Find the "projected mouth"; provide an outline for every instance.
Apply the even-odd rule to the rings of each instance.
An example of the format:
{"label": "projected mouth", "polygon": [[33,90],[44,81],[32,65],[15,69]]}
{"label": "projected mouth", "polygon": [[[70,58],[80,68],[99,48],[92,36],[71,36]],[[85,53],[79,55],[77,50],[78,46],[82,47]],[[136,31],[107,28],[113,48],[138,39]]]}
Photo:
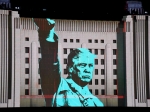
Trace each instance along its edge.
{"label": "projected mouth", "polygon": [[82,76],[82,78],[86,78],[90,79],[90,76],[88,75],[84,75],[86,76]]}

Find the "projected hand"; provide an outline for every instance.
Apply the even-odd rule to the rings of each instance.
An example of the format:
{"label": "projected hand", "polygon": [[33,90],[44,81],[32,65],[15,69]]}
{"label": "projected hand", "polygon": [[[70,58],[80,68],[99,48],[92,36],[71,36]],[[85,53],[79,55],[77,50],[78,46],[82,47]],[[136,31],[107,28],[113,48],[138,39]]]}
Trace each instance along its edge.
{"label": "projected hand", "polygon": [[49,18],[43,19],[35,18],[33,19],[35,23],[39,28],[38,31],[39,31],[39,35],[42,35],[39,37],[46,38],[47,41],[50,42],[57,42],[58,41],[58,37],[55,32],[54,30],[55,22],[56,21],[52,20]]}

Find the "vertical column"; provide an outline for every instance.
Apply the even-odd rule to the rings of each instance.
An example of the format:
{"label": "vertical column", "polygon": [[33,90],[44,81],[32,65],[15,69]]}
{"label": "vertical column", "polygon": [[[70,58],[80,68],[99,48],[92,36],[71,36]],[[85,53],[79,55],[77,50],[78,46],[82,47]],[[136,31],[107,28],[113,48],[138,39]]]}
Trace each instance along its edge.
{"label": "vertical column", "polygon": [[86,44],[84,43],[82,43],[81,46],[81,48],[86,48]]}
{"label": "vertical column", "polygon": [[[113,84],[112,81],[112,52],[111,45],[110,44],[106,44],[105,49],[105,83],[106,81],[105,86],[105,91],[106,91],[105,95],[113,95],[113,92],[111,88]],[[111,107],[111,99],[106,99],[106,105],[110,105]]]}
{"label": "vertical column", "polygon": [[133,35],[132,30],[133,32],[131,25],[132,27],[133,22],[132,24],[132,20],[131,16],[129,17],[127,17],[126,21],[126,25],[125,40],[125,55],[126,65],[125,63],[126,67],[125,65],[126,71],[126,90],[127,102],[126,100],[127,106],[134,106],[134,90],[133,92],[134,88],[134,78],[133,74],[134,76],[133,71],[134,68],[133,65],[134,67],[133,62]]}
{"label": "vertical column", "polygon": [[[30,81],[30,85],[29,83],[30,88],[29,91],[31,96],[38,94],[37,93],[36,83],[37,77],[36,78],[37,74],[37,57],[36,59],[37,55],[37,49],[36,42],[32,42],[31,45],[30,61],[30,66],[29,64],[30,68],[30,79],[29,77]],[[36,103],[36,99],[32,98],[30,99],[31,103],[30,101],[31,108],[33,105],[34,107]]]}

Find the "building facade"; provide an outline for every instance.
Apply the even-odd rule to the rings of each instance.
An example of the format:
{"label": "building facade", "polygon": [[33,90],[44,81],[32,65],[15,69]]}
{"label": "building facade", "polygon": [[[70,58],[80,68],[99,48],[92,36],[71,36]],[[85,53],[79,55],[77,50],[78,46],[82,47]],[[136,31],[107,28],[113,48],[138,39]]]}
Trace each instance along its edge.
{"label": "building facade", "polygon": [[[103,102],[105,106],[149,106],[149,51],[149,16],[143,16],[124,16],[122,22],[118,21],[109,21],[75,20],[64,20],[54,19],[56,23],[55,26],[55,31],[59,38],[59,55],[62,74],[60,75],[65,78],[67,77],[66,71],[67,57],[71,50],[82,47],[88,48],[91,52],[97,55],[95,62],[95,68],[93,74],[93,78],[89,85],[88,85],[91,92],[99,98]],[[1,64],[0,69],[1,74],[0,75],[1,80],[0,87],[0,107],[38,107],[45,106],[44,98],[42,94],[40,74],[39,73],[39,62],[41,58],[41,53],[38,34],[38,27],[34,23],[32,18],[27,18],[19,17],[18,11],[0,10],[1,18],[1,27],[0,34],[1,32],[0,48],[1,52],[0,59]],[[45,19],[39,18],[42,23]]]}
{"label": "building facade", "polygon": [[118,49],[118,83],[122,85],[124,87],[119,86],[119,94],[125,94],[125,98],[119,101],[120,105],[124,105],[138,107],[148,107],[150,106],[150,102],[149,98],[150,98],[149,93],[150,89],[149,87],[150,83],[149,78],[150,77],[149,70],[149,63],[150,65],[149,57],[149,53],[150,53],[149,49],[149,45],[150,39],[149,40],[150,17],[146,15],[147,16],[143,15],[142,16],[138,15],[134,15],[130,16],[125,16],[123,19],[123,23],[122,28],[123,30],[118,33],[119,36],[117,37],[118,41],[117,47]]}

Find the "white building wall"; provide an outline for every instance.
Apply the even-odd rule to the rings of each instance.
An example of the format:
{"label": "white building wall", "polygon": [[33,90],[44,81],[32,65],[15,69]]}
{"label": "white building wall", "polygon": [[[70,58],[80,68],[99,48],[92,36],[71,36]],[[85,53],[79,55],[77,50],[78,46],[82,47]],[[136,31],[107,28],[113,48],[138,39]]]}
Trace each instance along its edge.
{"label": "white building wall", "polygon": [[[20,44],[19,40],[20,40],[18,33],[20,35],[19,30],[14,32],[14,18],[19,17],[19,16],[18,12],[5,10],[0,10],[0,20],[1,18],[0,25],[1,23],[0,32],[1,36],[0,43],[0,52],[1,50],[0,59],[0,64],[1,62],[0,71],[0,91],[0,107],[20,107],[20,69],[18,69],[20,64]],[[8,95],[8,89],[12,89],[9,91],[10,93],[10,99]],[[11,67],[11,69],[8,68]],[[14,42],[16,41],[17,43]],[[11,45],[10,47],[8,46]],[[11,54],[10,52],[11,50]],[[10,62],[12,63],[9,63]]]}
{"label": "white building wall", "polygon": [[[37,28],[32,19],[33,18],[19,18],[20,22],[20,28],[21,34],[20,32],[21,42],[21,51],[20,49],[21,55],[21,95],[20,93],[21,101],[21,107],[31,107],[44,106],[45,104],[43,96],[38,94],[38,90],[42,89],[41,88],[41,86],[38,82],[38,81],[40,78],[40,76],[38,72],[39,66],[39,59],[41,58],[41,54],[39,52],[40,44],[39,46],[38,35]],[[26,53],[25,50],[25,48],[29,48],[29,52]],[[26,59],[30,62],[25,62],[25,60]],[[28,94],[26,94],[26,91],[30,93]],[[25,82],[27,80],[30,82]],[[25,69],[29,69],[29,73],[28,70]]]}
{"label": "white building wall", "polygon": [[[148,30],[148,36],[149,34],[149,29],[145,29],[146,16],[143,15],[143,16],[136,15],[136,20],[132,19],[135,17],[127,16],[124,20],[126,23],[125,44],[126,42],[125,48],[126,46],[126,82],[127,102],[127,106],[145,107],[149,107],[149,100],[147,97],[146,80],[146,64],[147,62],[149,66],[149,60],[147,59],[145,59],[146,53],[147,52],[145,47],[146,47],[149,49],[149,42],[147,46],[145,46],[146,43],[146,30]],[[136,81],[136,90],[134,87],[134,81]],[[135,65],[134,63],[133,59],[136,58],[135,62],[137,63]],[[136,38],[135,39],[135,44],[133,43],[133,38]],[[127,26],[129,21],[130,22],[130,26],[129,27]],[[135,48],[135,50],[134,52],[133,51],[133,45]],[[135,94],[137,94],[137,98],[135,98]],[[134,37],[133,37],[133,33],[136,36]],[[135,56],[133,57],[133,55],[134,53],[135,52]],[[135,29],[135,32],[133,32],[133,29]],[[137,77],[134,77],[134,73],[135,75]],[[127,29],[130,28],[130,31]],[[133,71],[134,69],[135,66],[135,71]],[[132,23],[135,22],[135,24]],[[149,39],[147,40],[149,41]],[[148,73],[147,75],[149,75]],[[134,25],[136,26],[133,26]]]}

